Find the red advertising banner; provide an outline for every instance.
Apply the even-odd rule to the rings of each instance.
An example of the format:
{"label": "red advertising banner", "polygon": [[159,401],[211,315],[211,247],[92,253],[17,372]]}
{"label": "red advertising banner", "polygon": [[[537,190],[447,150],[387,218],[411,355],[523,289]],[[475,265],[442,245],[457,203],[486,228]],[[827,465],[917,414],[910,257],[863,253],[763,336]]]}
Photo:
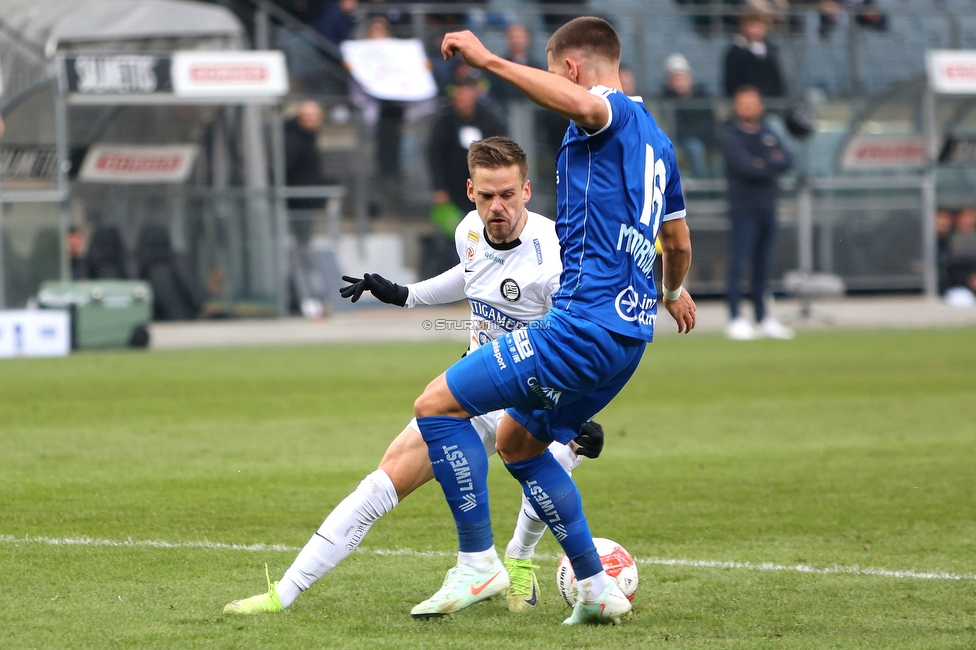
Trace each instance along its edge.
{"label": "red advertising banner", "polygon": [[80,180],[87,182],[118,183],[182,183],[186,181],[192,169],[198,153],[198,146],[190,144],[178,145],[148,146],[124,145],[97,145],[90,148],[86,155],[79,174]]}

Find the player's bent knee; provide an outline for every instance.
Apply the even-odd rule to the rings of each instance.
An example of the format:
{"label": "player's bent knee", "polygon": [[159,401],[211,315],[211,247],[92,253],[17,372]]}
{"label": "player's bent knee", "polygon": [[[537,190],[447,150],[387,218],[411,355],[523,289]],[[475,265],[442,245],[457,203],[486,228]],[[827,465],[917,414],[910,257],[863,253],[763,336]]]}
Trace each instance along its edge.
{"label": "player's bent knee", "polygon": [[422,395],[414,401],[414,415],[419,418],[423,417],[440,416],[471,417],[458,403],[449,389],[445,376],[441,375],[428,385]]}
{"label": "player's bent knee", "polygon": [[422,395],[417,398],[414,403],[414,416],[418,418],[439,415],[441,414],[436,411],[435,402],[430,396],[429,391],[425,391]]}
{"label": "player's bent knee", "polygon": [[548,444],[537,439],[523,426],[506,414],[503,418],[497,430],[495,449],[501,459],[507,463],[516,462],[537,456],[545,452]]}

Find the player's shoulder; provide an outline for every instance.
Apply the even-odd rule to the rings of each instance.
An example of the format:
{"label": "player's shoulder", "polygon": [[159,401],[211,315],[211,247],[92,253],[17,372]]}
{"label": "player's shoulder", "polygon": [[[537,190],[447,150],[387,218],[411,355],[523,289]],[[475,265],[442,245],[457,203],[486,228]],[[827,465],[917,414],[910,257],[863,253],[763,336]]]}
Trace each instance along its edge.
{"label": "player's shoulder", "polygon": [[601,85],[597,85],[588,89],[590,93],[603,98],[610,102],[615,106],[625,107],[630,110],[643,111],[645,108],[642,96],[628,96],[622,91],[614,88]]}
{"label": "player's shoulder", "polygon": [[526,210],[527,214],[527,225],[532,236],[546,240],[546,242],[555,242],[558,246],[558,238],[555,226],[555,222],[547,217],[538,213]]}
{"label": "player's shoulder", "polygon": [[537,264],[549,263],[561,265],[561,249],[554,222],[541,214],[527,211],[528,216],[525,234],[521,238],[524,243],[531,246],[526,249],[535,255]]}
{"label": "player's shoulder", "polygon": [[466,239],[470,231],[474,231],[476,234],[481,232],[483,228],[483,224],[477,210],[471,210],[468,214],[464,216],[456,228],[455,233],[455,239]]}

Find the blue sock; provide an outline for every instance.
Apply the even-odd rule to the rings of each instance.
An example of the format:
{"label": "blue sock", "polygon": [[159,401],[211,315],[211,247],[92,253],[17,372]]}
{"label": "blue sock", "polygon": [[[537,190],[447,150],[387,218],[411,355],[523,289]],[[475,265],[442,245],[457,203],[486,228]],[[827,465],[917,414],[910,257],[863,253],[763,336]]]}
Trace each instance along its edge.
{"label": "blue sock", "polygon": [[421,434],[428,446],[428,453],[435,476],[441,486],[454,517],[458,532],[460,552],[481,552],[491,548],[493,543],[487,487],[488,459],[482,442],[469,419],[445,416],[417,417]]}
{"label": "blue sock", "polygon": [[524,492],[540,518],[548,525],[570,560],[578,581],[593,576],[603,570],[582,507],[581,497],[577,487],[568,473],[559,464],[548,449],[542,455],[505,465],[510,473],[522,484]]}

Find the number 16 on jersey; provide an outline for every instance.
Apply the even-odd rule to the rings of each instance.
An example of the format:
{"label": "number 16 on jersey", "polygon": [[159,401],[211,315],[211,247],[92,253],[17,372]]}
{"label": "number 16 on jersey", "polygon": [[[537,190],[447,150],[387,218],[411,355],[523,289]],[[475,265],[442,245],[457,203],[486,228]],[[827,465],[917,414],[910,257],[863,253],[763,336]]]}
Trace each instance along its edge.
{"label": "number 16 on jersey", "polygon": [[651,241],[655,240],[659,232],[664,208],[664,195],[666,184],[666,168],[663,159],[656,159],[654,149],[650,144],[645,144],[644,192],[644,200],[639,222],[645,226],[651,226]]}

